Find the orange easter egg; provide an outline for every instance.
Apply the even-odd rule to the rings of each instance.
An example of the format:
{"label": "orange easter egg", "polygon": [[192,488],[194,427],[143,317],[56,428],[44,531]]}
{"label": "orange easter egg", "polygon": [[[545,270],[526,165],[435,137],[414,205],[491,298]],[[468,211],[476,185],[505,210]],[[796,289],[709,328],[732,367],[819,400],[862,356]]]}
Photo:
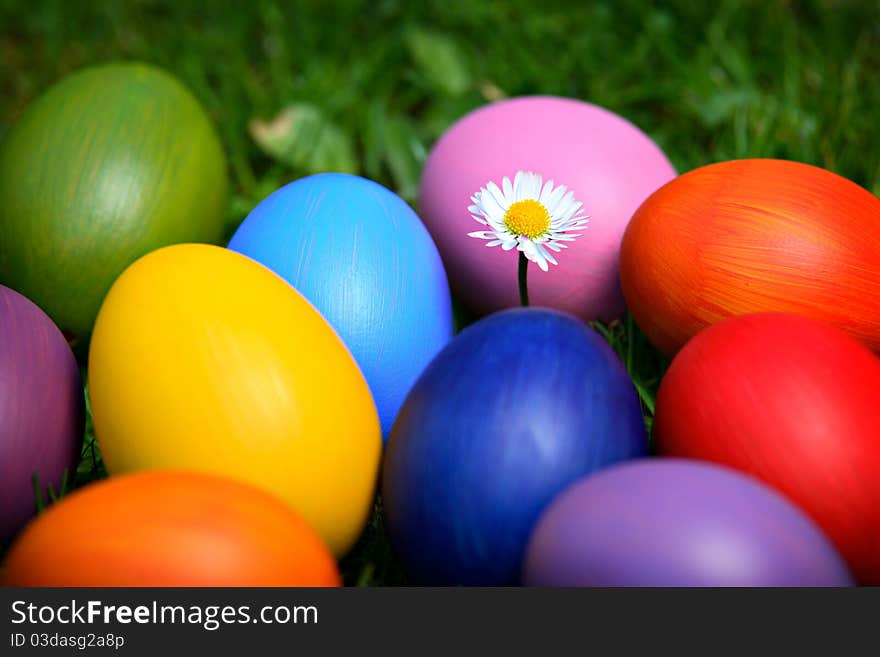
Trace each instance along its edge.
{"label": "orange easter egg", "polygon": [[880,199],[853,182],[821,168],[795,162],[769,159],[751,159],[723,162],[702,167],[678,177],[655,192],[637,209],[624,235],[621,254],[621,284],[627,303],[637,323],[654,345],[670,356],[702,328],[731,316],[764,311],[804,315],[842,329],[877,351],[880,345]]}
{"label": "orange easter egg", "polygon": [[202,587],[209,586],[337,586],[341,582],[336,563],[317,533],[290,507],[281,500],[250,485],[212,475],[180,471],[151,471],[112,478],[89,486],[61,500],[35,519],[13,544],[0,571],[0,585],[9,586],[93,587],[98,586]]}

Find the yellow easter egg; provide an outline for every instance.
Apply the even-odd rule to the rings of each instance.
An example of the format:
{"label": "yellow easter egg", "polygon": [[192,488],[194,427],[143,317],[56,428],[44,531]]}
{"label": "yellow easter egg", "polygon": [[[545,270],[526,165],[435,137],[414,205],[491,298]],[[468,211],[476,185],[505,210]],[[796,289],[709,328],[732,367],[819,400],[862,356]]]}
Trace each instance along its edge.
{"label": "yellow easter egg", "polygon": [[293,287],[255,261],[224,248],[188,243],[159,249],[137,260],[115,281],[98,314],[89,354],[89,394],[97,439],[109,474],[161,468],[189,468],[225,475],[255,484],[286,499],[318,531],[337,556],[344,554],[357,540],[372,506],[382,444],[377,412],[368,387],[352,356],[327,322]]}

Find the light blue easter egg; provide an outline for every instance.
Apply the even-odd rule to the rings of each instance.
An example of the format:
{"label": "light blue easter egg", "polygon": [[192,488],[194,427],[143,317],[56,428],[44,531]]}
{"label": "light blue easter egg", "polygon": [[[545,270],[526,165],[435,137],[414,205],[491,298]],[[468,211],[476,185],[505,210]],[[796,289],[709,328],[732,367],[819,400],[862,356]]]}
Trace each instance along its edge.
{"label": "light blue easter egg", "polygon": [[453,334],[452,304],[446,274],[436,246],[417,214],[400,197],[376,182],[349,174],[329,173],[306,177],[284,186],[262,201],[239,226],[228,247],[252,258],[274,271],[300,291],[327,319],[351,351],[368,382],[380,416],[383,434],[387,438],[399,409],[416,379]]}

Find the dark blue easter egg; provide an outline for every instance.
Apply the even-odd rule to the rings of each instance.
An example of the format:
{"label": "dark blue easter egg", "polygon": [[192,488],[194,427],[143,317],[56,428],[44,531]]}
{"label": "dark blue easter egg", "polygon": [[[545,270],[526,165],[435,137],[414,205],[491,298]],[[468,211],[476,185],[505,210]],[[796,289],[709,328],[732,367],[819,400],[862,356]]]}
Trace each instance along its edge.
{"label": "dark blue easter egg", "polygon": [[579,478],[610,464],[647,454],[647,441],[638,397],[624,367],[610,346],[593,330],[571,316],[547,309],[530,308],[505,311],[482,319],[454,338],[436,357],[415,384],[399,414],[386,449],[382,487],[386,520],[393,545],[409,576],[416,582],[435,584],[508,585],[517,583],[528,537],[540,513],[558,493]]}
{"label": "dark blue easter egg", "polygon": [[451,299],[444,266],[432,239],[416,213],[398,196],[374,181],[347,174],[330,173],[310,176],[284,186],[262,201],[248,216],[231,239],[229,248],[255,259],[287,280],[319,310],[341,337],[354,356],[369,385],[379,413],[383,436],[387,436],[399,409],[415,380],[435,355],[449,340],[453,331]]}

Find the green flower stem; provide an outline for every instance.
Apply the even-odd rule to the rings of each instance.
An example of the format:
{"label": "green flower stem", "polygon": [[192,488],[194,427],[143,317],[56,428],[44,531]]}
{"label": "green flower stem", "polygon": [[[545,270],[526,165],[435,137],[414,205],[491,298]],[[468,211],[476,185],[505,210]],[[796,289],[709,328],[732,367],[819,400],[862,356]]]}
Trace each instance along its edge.
{"label": "green flower stem", "polygon": [[523,252],[519,252],[518,278],[519,282],[519,288],[521,304],[524,307],[529,307],[529,302],[527,284],[527,273],[528,260]]}

